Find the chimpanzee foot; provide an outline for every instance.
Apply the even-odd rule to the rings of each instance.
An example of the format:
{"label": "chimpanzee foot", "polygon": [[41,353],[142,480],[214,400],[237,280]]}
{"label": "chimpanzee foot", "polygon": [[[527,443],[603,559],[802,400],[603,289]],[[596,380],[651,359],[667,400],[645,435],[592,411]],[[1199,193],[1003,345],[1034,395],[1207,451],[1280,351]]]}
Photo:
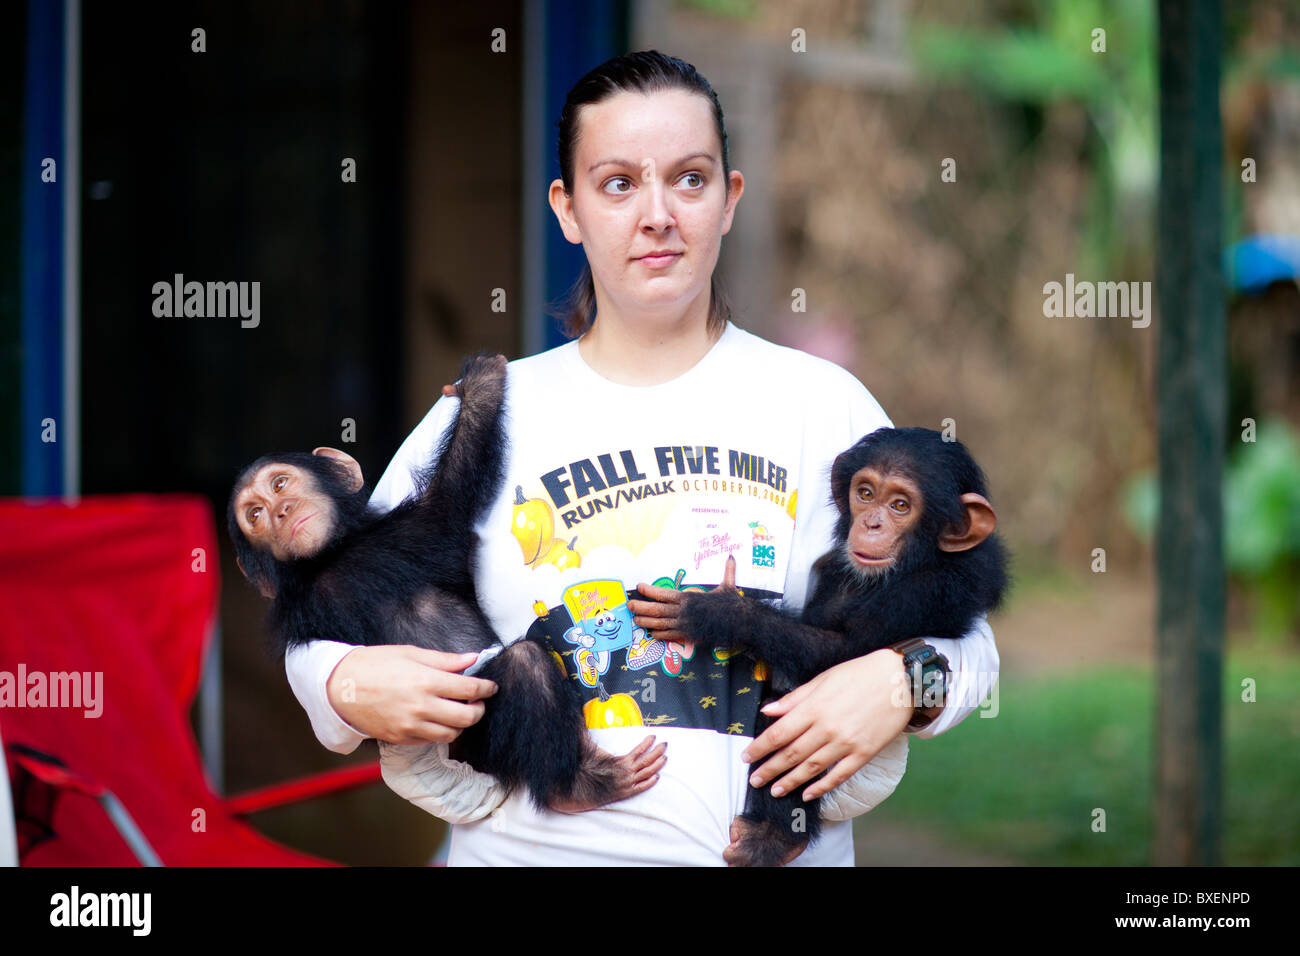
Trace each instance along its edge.
{"label": "chimpanzee foot", "polygon": [[581,812],[626,799],[648,789],[658,781],[658,775],[666,762],[666,742],[654,747],[655,737],[649,736],[626,755],[617,757],[599,748],[585,734],[583,740],[584,752],[582,765],[572,791],[568,798],[554,798],[549,805],[554,811],[570,813]]}
{"label": "chimpanzee foot", "polygon": [[745,867],[772,867],[786,865],[799,856],[807,846],[807,834],[793,832],[788,826],[765,820],[754,820],[742,815],[735,818],[730,829],[731,844],[724,850],[723,857],[728,866]]}

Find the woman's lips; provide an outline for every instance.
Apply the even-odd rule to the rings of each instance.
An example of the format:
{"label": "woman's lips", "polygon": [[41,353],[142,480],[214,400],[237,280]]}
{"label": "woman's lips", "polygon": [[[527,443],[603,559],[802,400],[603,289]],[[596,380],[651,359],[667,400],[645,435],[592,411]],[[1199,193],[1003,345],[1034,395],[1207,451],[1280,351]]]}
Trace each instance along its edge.
{"label": "woman's lips", "polygon": [[669,253],[661,255],[650,255],[642,257],[637,260],[652,269],[660,269],[669,265],[679,258],[682,253]]}

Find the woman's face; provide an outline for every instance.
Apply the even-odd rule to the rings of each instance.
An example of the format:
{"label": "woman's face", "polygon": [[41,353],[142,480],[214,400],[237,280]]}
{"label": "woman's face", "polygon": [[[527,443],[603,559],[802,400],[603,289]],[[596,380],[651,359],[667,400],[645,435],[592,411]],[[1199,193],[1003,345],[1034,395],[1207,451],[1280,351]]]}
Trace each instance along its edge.
{"label": "woman's face", "polygon": [[652,316],[670,321],[679,317],[694,303],[708,300],[710,281],[720,250],[721,237],[729,231],[736,202],[743,191],[743,176],[732,170],[730,194],[721,164],[721,148],[708,98],[680,89],[647,94],[623,92],[581,108],[575,154],[572,196],[566,195],[559,179],[551,185],[550,200],[568,241],[583,244],[596,287],[599,308],[611,308],[622,316]]}

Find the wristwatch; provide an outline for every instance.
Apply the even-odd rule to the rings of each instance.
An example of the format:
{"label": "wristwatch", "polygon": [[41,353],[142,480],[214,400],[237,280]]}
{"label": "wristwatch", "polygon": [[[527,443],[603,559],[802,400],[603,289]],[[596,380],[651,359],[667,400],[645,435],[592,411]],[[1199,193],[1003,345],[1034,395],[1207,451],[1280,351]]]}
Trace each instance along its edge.
{"label": "wristwatch", "polygon": [[906,728],[912,730],[919,730],[930,724],[941,711],[946,697],[951,670],[947,658],[920,638],[913,638],[892,645],[892,649],[902,654],[904,668],[911,679],[912,695],[915,707],[913,716]]}

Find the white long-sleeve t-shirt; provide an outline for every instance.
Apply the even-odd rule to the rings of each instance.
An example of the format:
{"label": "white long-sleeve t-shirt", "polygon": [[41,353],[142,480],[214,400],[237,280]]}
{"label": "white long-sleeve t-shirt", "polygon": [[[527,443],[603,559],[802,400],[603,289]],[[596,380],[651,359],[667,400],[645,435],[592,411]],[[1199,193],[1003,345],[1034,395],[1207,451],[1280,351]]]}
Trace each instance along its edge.
{"label": "white long-sleeve t-shirt", "polygon": [[[811,564],[831,545],[836,513],[828,488],[833,458],[870,431],[891,425],[880,406],[855,378],[832,363],[764,341],[731,325],[698,365],[672,381],[649,387],[623,386],[600,377],[580,356],[576,342],[509,364],[506,396],[507,479],[495,504],[479,524],[478,591],[482,608],[503,640],[542,633],[589,701],[587,723],[595,743],[614,754],[626,753],[649,733],[668,742],[668,761],[655,787],[631,799],[581,814],[537,813],[524,793],[506,796],[494,779],[446,757],[446,745],[380,746],[385,779],[393,789],[454,826],[451,864],[721,864],[732,818],[743,808],[749,767],[738,756],[752,739],[760,688],[752,660],[654,641],[634,627],[623,603],[639,581],[708,588],[719,583],[728,554],[737,559],[737,586],[797,611],[807,597]],[[854,861],[849,821],[891,794],[906,767],[906,735],[900,735],[855,776],[823,800],[823,835],[795,864],[849,865]],[[961,640],[929,639],[953,668],[947,706],[918,736],[931,737],[960,723],[991,691],[1000,665],[992,633],[983,619]],[[329,675],[352,646],[320,641],[293,649],[285,659],[290,682],[325,747],[347,754],[365,737],[337,716],[324,692]],[[371,503],[386,510],[406,498],[456,412],[457,400],[442,399],[407,438],[377,486]]]}

